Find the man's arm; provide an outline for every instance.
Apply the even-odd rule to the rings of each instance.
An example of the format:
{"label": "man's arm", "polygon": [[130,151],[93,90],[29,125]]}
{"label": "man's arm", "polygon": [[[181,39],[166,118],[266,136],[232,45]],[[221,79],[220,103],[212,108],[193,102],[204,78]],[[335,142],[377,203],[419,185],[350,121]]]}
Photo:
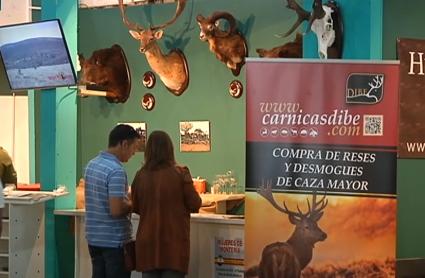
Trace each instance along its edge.
{"label": "man's arm", "polygon": [[112,217],[122,217],[126,215],[131,212],[132,208],[130,199],[128,193],[127,178],[124,169],[119,169],[110,174],[108,182],[109,205],[110,213]]}
{"label": "man's arm", "polygon": [[130,213],[132,209],[131,202],[128,197],[109,197],[109,201],[110,211],[112,217],[121,217],[126,215]]}

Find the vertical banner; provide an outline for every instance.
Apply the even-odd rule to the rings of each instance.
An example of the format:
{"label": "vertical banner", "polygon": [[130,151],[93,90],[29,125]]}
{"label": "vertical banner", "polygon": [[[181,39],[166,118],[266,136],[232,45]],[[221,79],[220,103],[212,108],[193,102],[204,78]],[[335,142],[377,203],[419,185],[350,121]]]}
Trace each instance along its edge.
{"label": "vertical banner", "polygon": [[425,158],[425,107],[423,104],[425,101],[425,71],[424,66],[425,40],[409,39],[398,39],[397,44],[397,50],[400,63],[400,86],[399,90],[400,98],[400,116],[399,139],[399,158]]}
{"label": "vertical banner", "polygon": [[247,64],[246,202],[245,227],[245,277],[334,277],[347,274],[351,277],[395,277],[396,221],[396,174],[399,64],[395,62],[377,63],[358,61],[338,61],[268,60],[250,59]]}

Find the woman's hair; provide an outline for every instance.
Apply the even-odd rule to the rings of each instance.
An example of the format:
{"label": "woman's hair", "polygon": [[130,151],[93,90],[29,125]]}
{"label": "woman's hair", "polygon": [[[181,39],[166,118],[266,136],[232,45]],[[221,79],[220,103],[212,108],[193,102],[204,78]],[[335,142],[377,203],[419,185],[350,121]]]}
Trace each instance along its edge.
{"label": "woman's hair", "polygon": [[142,169],[149,170],[158,170],[158,169],[174,165],[175,164],[174,149],[171,139],[166,132],[157,130],[152,132],[149,136],[147,142],[144,155],[145,160]]}

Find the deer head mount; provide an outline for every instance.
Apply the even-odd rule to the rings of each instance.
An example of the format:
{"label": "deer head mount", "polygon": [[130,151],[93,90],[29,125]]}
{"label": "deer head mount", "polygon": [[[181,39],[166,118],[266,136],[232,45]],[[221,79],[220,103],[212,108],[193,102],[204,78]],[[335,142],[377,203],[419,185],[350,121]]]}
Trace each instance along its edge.
{"label": "deer head mount", "polygon": [[143,28],[137,24],[129,21],[125,13],[125,8],[122,0],[119,0],[119,5],[123,22],[127,26],[132,37],[140,42],[139,51],[144,54],[151,68],[159,77],[169,91],[177,96],[181,95],[187,88],[189,83],[189,71],[186,58],[183,52],[179,49],[173,49],[167,55],[163,54],[161,49],[158,44],[158,40],[162,38],[165,28],[174,23],[183,11],[186,4],[186,0],[178,0],[176,11],[172,19],[161,25],[155,26],[151,26],[148,28]]}
{"label": "deer head mount", "polygon": [[302,58],[302,35],[298,32],[295,39],[293,42],[289,42],[283,45],[275,47],[269,50],[260,48],[256,49],[256,51],[259,55],[259,57],[270,58]]}
{"label": "deer head mount", "polygon": [[311,29],[316,35],[318,42],[318,51],[319,57],[323,59],[332,58],[341,58],[342,56],[343,28],[341,16],[339,9],[334,0],[329,0],[327,4],[322,4],[322,0],[313,0],[313,7],[311,12],[308,12],[301,7],[295,0],[287,0],[287,7],[296,11],[298,18],[294,25],[292,26],[288,32],[283,35],[285,37],[292,33],[304,20],[308,20],[308,26],[306,32],[307,32]]}
{"label": "deer head mount", "polygon": [[297,210],[290,210],[285,203],[281,206],[276,202],[273,196],[272,191],[271,181],[258,188],[258,193],[268,201],[275,208],[279,211],[287,215],[291,224],[295,225],[295,230],[286,242],[279,242],[271,243],[263,248],[260,264],[247,270],[245,277],[255,277],[256,275],[260,277],[283,277],[298,278],[301,274],[301,270],[305,268],[312,259],[314,244],[320,241],[324,241],[327,237],[326,233],[321,230],[317,223],[323,215],[324,210],[328,203],[325,195],[319,200],[317,200],[316,192],[313,192],[312,203],[307,199],[308,210],[304,214],[297,204]]}
{"label": "deer head mount", "polygon": [[131,77],[126,57],[124,51],[119,45],[116,44],[109,48],[95,50],[89,59],[85,59],[81,53],[79,56],[79,61],[81,69],[80,85],[85,85],[85,88],[81,90],[81,95],[88,95],[105,96],[109,102],[118,103],[123,103],[128,99],[131,88]]}
{"label": "deer head mount", "polygon": [[[245,39],[237,29],[236,20],[229,12],[216,12],[206,18],[199,14],[196,19],[200,28],[200,41],[208,41],[210,51],[214,53],[217,59],[225,64],[232,72],[234,76],[238,76],[242,67],[245,62],[245,58],[248,54],[248,47]],[[219,26],[222,19],[226,20],[230,26],[227,31],[223,31]]]}

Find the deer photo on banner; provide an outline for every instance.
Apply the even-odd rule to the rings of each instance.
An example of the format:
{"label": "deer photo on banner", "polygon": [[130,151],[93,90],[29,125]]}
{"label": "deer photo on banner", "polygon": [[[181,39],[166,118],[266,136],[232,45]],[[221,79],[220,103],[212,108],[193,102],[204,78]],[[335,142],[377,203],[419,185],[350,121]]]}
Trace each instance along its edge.
{"label": "deer photo on banner", "polygon": [[395,277],[396,235],[396,170],[398,117],[397,113],[399,70],[397,62],[388,61],[379,63],[346,60],[342,61],[270,60],[247,58],[247,80],[246,187],[245,230],[245,277],[273,278],[324,277],[335,277],[343,273],[349,273],[354,277]]}

